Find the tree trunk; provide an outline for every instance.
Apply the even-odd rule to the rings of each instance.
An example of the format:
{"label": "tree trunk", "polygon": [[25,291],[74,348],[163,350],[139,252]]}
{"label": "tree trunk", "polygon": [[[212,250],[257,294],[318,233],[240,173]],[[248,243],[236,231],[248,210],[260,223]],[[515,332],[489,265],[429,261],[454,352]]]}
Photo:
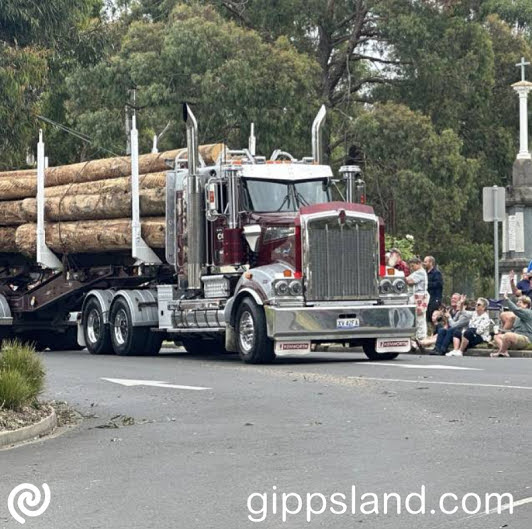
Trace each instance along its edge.
{"label": "tree trunk", "polygon": [[[131,157],[118,157],[113,158],[94,160],[76,164],[48,168],[45,172],[45,186],[49,187],[97,181],[113,178],[125,177],[131,174]],[[34,197],[36,193],[36,170],[30,171],[0,172],[0,200]],[[139,156],[139,174],[163,172],[167,169],[166,160],[173,160],[177,157],[186,159],[187,149],[179,149],[155,154],[147,154]],[[200,146],[200,154],[207,165],[215,164],[226,148],[222,143]]]}
{"label": "tree trunk", "polygon": [[16,234],[16,227],[0,227],[0,253],[17,253],[18,251],[15,234]]}
{"label": "tree trunk", "polygon": [[12,201],[0,202],[0,226],[14,226],[22,224],[28,222],[27,217],[23,209],[23,200],[18,200],[16,201]]}
{"label": "tree trunk", "polygon": [[[46,224],[46,245],[58,254],[95,253],[130,250],[132,242],[131,223],[129,219],[52,223]],[[147,244],[153,248],[165,248],[165,218],[153,217],[142,220],[142,235]],[[24,224],[16,229],[16,243],[17,251],[33,258],[36,253],[36,224]]]}
{"label": "tree trunk", "polygon": [[[69,184],[47,188],[45,194],[46,198],[69,196],[70,195],[84,195],[99,194],[119,192],[129,192],[131,189],[131,176],[108,179],[85,183]],[[140,189],[148,189],[165,188],[166,184],[166,172],[160,172],[143,174],[139,175],[139,185]]]}
{"label": "tree trunk", "polygon": [[[131,205],[132,196],[130,192],[118,191],[113,193],[82,195],[71,195],[60,197],[47,198],[45,202],[45,221],[72,221],[129,218],[132,212]],[[146,217],[165,215],[165,188],[140,190],[140,215]],[[21,205],[21,215],[26,219],[18,224],[37,221],[37,199],[26,199],[16,202]]]}

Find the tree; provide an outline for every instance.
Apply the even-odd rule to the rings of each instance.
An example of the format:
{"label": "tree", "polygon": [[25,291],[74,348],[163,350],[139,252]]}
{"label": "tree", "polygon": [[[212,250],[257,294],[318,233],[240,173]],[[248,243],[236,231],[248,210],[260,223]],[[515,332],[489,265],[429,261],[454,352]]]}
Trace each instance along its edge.
{"label": "tree", "polygon": [[76,60],[85,37],[82,26],[90,15],[98,12],[101,6],[100,0],[56,0],[48,2],[37,2],[26,0],[3,0],[0,12],[0,120],[5,127],[0,139],[0,163],[3,169],[24,166],[26,155],[36,140],[38,129],[44,125],[36,120],[41,112],[49,113],[56,118],[62,108],[60,79],[66,64]]}
{"label": "tree", "polygon": [[326,154],[330,155],[341,143],[347,148],[350,143],[349,132],[349,119],[359,112],[360,104],[373,100],[371,93],[372,87],[393,81],[393,69],[396,65],[396,61],[387,56],[385,36],[382,30],[388,19],[393,17],[396,1],[392,0],[281,0],[266,2],[259,0],[210,0],[213,4],[222,7],[228,15],[246,27],[254,28],[266,38],[272,40],[282,35],[287,36],[301,52],[313,57],[320,67],[320,74],[317,79],[316,90],[318,97],[330,110],[329,125],[326,132],[325,143]]}
{"label": "tree", "polygon": [[[484,266],[486,248],[481,242],[471,238],[467,230],[471,221],[476,222],[480,216],[480,210],[470,211],[468,207],[471,195],[476,194],[479,166],[477,161],[464,157],[461,152],[463,145],[456,133],[449,129],[438,133],[429,118],[402,105],[389,103],[378,105],[362,114],[353,124],[354,138],[365,154],[365,172],[369,196],[378,213],[389,223],[390,219],[390,204],[394,203],[397,228],[397,233],[408,233],[414,235],[417,253],[434,255],[439,262],[445,263],[454,260],[463,266],[479,268],[479,258]],[[470,254],[477,252],[477,256],[473,260]]]}
{"label": "tree", "polygon": [[279,137],[285,140],[284,148],[305,156],[310,150],[310,125],[317,106],[313,86],[317,70],[312,60],[297,52],[285,37],[270,43],[264,42],[256,32],[239,27],[233,22],[224,19],[211,7],[178,5],[167,20],[155,21],[145,19],[132,22],[122,41],[119,52],[91,68],[81,68],[69,77],[69,114],[76,128],[92,137],[97,145],[121,153],[125,144],[123,109],[128,100],[128,91],[134,87],[137,95],[138,119],[142,149],[151,147],[152,136],[170,125],[162,141],[161,147],[183,144],[185,140],[180,105],[185,101],[192,105],[199,118],[201,141],[225,141],[234,146],[247,145],[250,122],[256,122],[260,151],[267,153],[278,145]]}

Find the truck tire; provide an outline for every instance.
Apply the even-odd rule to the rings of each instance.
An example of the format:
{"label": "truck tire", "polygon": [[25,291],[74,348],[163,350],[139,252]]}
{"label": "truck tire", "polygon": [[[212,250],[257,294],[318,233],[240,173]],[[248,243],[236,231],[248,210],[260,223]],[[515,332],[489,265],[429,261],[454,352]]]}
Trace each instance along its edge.
{"label": "truck tire", "polygon": [[122,356],[127,356],[144,355],[150,329],[144,326],[140,327],[133,326],[131,312],[126,301],[120,297],[113,302],[111,307],[110,316],[111,341],[115,354]]}
{"label": "truck tire", "polygon": [[180,341],[186,351],[192,354],[222,354],[227,352],[225,349],[222,339],[214,338],[213,339],[209,338],[183,337]]}
{"label": "truck tire", "polygon": [[371,339],[369,340],[365,340],[362,345],[365,354],[368,358],[373,361],[382,361],[391,360],[396,359],[399,353],[378,353],[376,350],[376,340]]}
{"label": "truck tire", "polygon": [[113,352],[109,328],[104,322],[104,315],[100,304],[95,298],[91,298],[84,307],[83,318],[82,317],[83,330],[86,346],[90,354],[109,354]]}
{"label": "truck tire", "polygon": [[237,345],[240,358],[246,363],[254,364],[265,363],[271,363],[275,358],[273,342],[267,335],[265,314],[263,309],[253,299],[245,297],[237,309],[236,318]]}

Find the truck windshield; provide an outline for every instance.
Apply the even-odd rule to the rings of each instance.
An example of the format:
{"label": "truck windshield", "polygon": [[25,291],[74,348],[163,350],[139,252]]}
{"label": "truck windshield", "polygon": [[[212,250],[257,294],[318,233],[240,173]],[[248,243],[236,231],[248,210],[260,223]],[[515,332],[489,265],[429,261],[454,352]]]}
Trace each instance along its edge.
{"label": "truck windshield", "polygon": [[264,212],[269,212],[296,211],[302,206],[327,202],[331,201],[330,192],[328,185],[328,179],[323,179],[292,182],[294,181],[282,181],[250,179],[243,179],[243,204],[245,209],[249,211]]}

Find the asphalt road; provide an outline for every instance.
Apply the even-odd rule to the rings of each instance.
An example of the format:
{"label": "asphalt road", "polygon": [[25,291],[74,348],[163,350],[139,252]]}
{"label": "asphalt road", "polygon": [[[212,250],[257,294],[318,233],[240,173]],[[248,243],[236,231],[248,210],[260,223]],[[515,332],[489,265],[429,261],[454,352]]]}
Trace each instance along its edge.
{"label": "asphalt road", "polygon": [[[532,525],[532,359],[446,358],[406,356],[385,364],[367,362],[361,354],[320,353],[304,359],[284,359],[271,366],[246,366],[233,356],[205,357],[173,352],[150,358],[94,357],[82,352],[44,354],[48,372],[47,398],[66,400],[88,418],[60,436],[0,452],[0,527],[20,527],[7,510],[9,492],[20,483],[48,484],[51,490],[50,506],[41,516],[27,519],[26,527],[43,529],[82,528],[198,528],[235,529],[256,527],[287,528],[486,529],[491,528],[530,529]],[[510,493],[519,504],[512,513],[486,514],[485,493]],[[425,514],[405,513],[408,493],[421,494],[425,486]],[[104,378],[164,382],[172,385],[206,389],[121,385]],[[477,494],[483,505],[479,514],[467,514],[460,506],[465,494]],[[136,423],[118,428],[101,428],[117,415],[132,417]],[[300,514],[286,514],[286,522],[282,522],[282,493],[293,493],[285,501],[286,509],[297,511],[299,494],[303,503]],[[388,500],[388,513],[384,515],[384,493],[399,493],[402,513],[397,513],[397,500]],[[310,499],[310,506],[318,512],[326,501],[324,514],[306,513],[307,493],[323,493]],[[447,492],[457,495],[445,497],[444,508],[458,511],[450,516],[439,511],[439,497]],[[334,493],[344,493],[347,513],[332,501]],[[465,506],[475,512],[477,499],[469,495]],[[421,500],[411,497],[411,510],[421,509]],[[255,492],[251,505],[255,512],[248,510],[248,497]],[[362,503],[366,512],[378,509],[380,514],[362,514]],[[353,515],[352,496],[357,500]]]}

